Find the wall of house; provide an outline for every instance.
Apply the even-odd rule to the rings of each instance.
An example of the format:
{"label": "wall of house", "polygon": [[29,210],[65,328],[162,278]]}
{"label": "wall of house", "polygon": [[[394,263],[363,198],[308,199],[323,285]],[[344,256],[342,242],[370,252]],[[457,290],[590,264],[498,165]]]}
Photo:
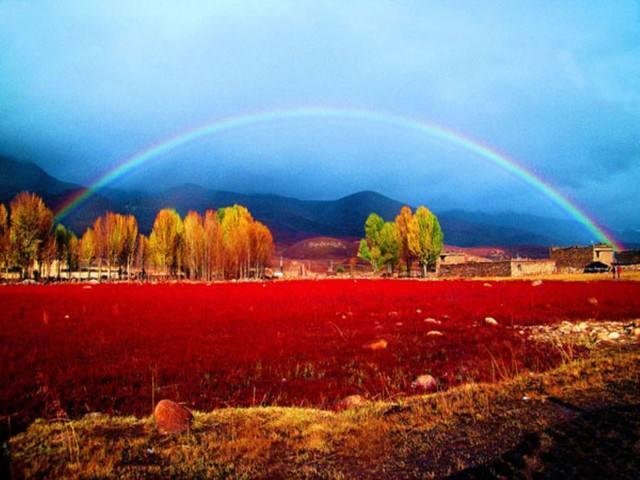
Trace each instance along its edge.
{"label": "wall of house", "polygon": [[623,265],[640,265],[640,250],[627,250],[621,251],[616,253],[615,258],[616,263]]}
{"label": "wall of house", "polygon": [[535,260],[525,259],[523,260],[511,260],[511,276],[516,277],[538,275],[546,275],[553,274],[556,269],[556,263],[552,260]]}
{"label": "wall of house", "polygon": [[444,277],[483,277],[506,276],[510,276],[511,268],[510,261],[490,261],[486,262],[472,262],[453,264],[439,264],[439,276]]}
{"label": "wall of house", "polygon": [[443,264],[457,264],[466,262],[466,257],[464,254],[452,253],[445,253],[440,256],[440,263]]}
{"label": "wall of house", "polygon": [[586,265],[594,261],[594,253],[592,245],[585,247],[570,247],[566,248],[552,247],[550,250],[550,259],[555,261],[556,267],[558,271],[569,272],[573,272],[582,271]]}
{"label": "wall of house", "polygon": [[601,249],[603,248],[594,247],[594,260],[602,262],[608,265],[612,265],[614,262],[614,256],[613,249],[609,248]]}

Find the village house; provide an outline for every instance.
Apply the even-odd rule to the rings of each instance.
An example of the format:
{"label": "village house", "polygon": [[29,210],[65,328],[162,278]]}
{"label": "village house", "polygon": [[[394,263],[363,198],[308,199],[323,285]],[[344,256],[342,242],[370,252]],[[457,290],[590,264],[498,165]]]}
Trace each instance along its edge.
{"label": "village house", "polygon": [[583,272],[586,267],[593,262],[599,262],[610,267],[614,262],[614,254],[613,249],[610,245],[604,244],[596,244],[588,246],[556,247],[551,247],[549,253],[550,259],[555,261],[558,272],[569,273]]}
{"label": "village house", "polygon": [[625,270],[640,270],[640,250],[636,249],[637,250],[626,250],[615,253],[615,264],[622,267]]}
{"label": "village house", "polygon": [[467,256],[462,252],[450,251],[440,253],[439,262],[440,265],[445,264],[449,265],[450,264],[455,264],[464,263],[468,261]]}

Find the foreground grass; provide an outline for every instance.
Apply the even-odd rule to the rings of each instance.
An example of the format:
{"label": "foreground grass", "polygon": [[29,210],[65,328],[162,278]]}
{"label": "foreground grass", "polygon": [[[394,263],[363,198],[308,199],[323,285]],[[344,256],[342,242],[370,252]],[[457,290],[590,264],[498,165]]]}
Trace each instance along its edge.
{"label": "foreground grass", "polygon": [[[523,476],[540,473],[546,476],[562,476],[581,475],[581,464],[588,475],[598,471],[589,462],[605,463],[603,473],[614,473],[616,478],[630,477],[638,465],[640,428],[640,354],[638,350],[594,357],[568,364],[547,373],[523,376],[498,384],[473,384],[428,396],[408,398],[398,403],[372,403],[358,409],[339,413],[310,409],[280,408],[223,409],[209,413],[196,413],[192,433],[178,437],[162,437],[155,431],[152,419],[118,418],[94,414],[72,422],[36,421],[27,431],[10,439],[11,471],[14,477],[69,478],[437,478],[457,473],[462,479],[488,475]],[[575,438],[585,434],[585,429],[595,430],[577,443],[565,433],[575,431]],[[630,455],[621,459],[605,448],[612,441],[618,453]]]}

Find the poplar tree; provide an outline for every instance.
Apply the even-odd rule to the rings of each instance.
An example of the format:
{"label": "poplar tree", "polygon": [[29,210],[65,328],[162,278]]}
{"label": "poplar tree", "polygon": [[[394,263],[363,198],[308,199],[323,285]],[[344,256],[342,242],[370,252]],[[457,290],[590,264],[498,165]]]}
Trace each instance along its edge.
{"label": "poplar tree", "polygon": [[10,205],[10,241],[17,265],[21,268],[22,275],[29,277],[36,260],[40,259],[52,227],[53,217],[52,211],[46,207],[42,198],[35,194],[27,192],[21,192],[13,199]]}

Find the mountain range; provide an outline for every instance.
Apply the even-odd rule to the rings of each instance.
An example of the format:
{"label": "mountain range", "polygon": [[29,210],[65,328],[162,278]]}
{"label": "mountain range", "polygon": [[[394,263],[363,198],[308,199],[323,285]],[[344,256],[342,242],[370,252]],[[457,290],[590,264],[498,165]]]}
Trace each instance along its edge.
{"label": "mountain range", "polygon": [[[109,210],[124,213],[133,213],[137,218],[142,232],[149,232],[156,214],[161,208],[172,207],[183,215],[190,210],[202,211],[235,204],[245,205],[256,218],[271,228],[277,242],[288,244],[315,236],[354,238],[362,236],[364,222],[369,213],[376,212],[387,220],[393,220],[404,203],[371,191],[363,191],[335,200],[304,200],[272,194],[246,194],[213,190],[194,184],[186,184],[156,193],[150,193],[104,188],[75,208],[64,220],[65,224],[79,234],[98,216]],[[447,244],[465,247],[482,246],[496,246],[513,247],[563,245],[589,243],[592,239],[584,227],[576,222],[520,213],[489,213],[461,210],[436,211],[444,231]],[[55,210],[74,194],[82,190],[82,186],[56,179],[34,163],[24,162],[0,156],[0,202],[7,204],[16,193],[26,190],[38,193]],[[624,239],[632,243],[640,243],[640,232],[624,232]]]}

